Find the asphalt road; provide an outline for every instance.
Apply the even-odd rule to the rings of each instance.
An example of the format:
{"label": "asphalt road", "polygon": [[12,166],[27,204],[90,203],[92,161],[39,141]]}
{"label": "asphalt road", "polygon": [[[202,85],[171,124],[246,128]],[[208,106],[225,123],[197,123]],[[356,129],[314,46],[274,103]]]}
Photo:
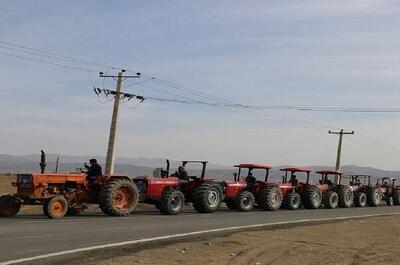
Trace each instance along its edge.
{"label": "asphalt road", "polygon": [[364,208],[304,210],[291,211],[283,210],[275,212],[255,211],[243,213],[223,209],[214,214],[199,214],[189,209],[179,216],[163,216],[155,210],[143,211],[129,217],[122,218],[110,217],[99,214],[84,215],[77,217],[68,217],[58,220],[51,220],[39,215],[21,215],[14,218],[0,218],[0,263],[13,260],[80,248],[141,239],[212,229],[289,221],[308,220],[356,216],[400,213],[400,207],[392,207],[383,206],[375,208]]}

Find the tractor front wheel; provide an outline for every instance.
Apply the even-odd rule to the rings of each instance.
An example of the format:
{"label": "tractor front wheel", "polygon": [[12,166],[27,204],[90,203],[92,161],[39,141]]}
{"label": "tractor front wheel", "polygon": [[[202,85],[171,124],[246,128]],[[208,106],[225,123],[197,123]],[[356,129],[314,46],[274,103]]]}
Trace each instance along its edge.
{"label": "tractor front wheel", "polygon": [[222,201],[222,195],[223,193],[221,187],[216,183],[211,182],[207,182],[202,184],[197,188],[195,189],[193,199],[193,205],[196,210],[201,213],[212,213],[216,211],[220,205]]}
{"label": "tractor front wheel", "polygon": [[56,196],[45,202],[43,206],[43,211],[45,215],[49,218],[54,219],[58,219],[62,218],[67,214],[68,208],[68,203],[66,199],[64,197],[60,196]]}
{"label": "tractor front wheel", "polygon": [[249,211],[253,209],[255,200],[254,197],[254,196],[251,192],[247,191],[242,191],[236,198],[234,202],[235,208],[236,210],[241,211]]}
{"label": "tractor front wheel", "polygon": [[261,209],[265,210],[274,211],[278,210],[281,206],[283,198],[282,193],[279,188],[278,186],[269,186],[260,191],[258,195],[258,202],[257,202]]}
{"label": "tractor front wheel", "polygon": [[0,199],[0,217],[12,217],[16,215],[19,211],[21,207],[21,204],[18,199],[14,196],[10,195],[5,195],[7,196],[1,196]]}
{"label": "tractor front wheel", "polygon": [[301,205],[301,198],[299,194],[300,193],[295,192],[291,192],[286,196],[285,201],[285,205],[286,209],[293,210],[297,210]]}
{"label": "tractor front wheel", "polygon": [[339,202],[339,207],[344,208],[348,208],[352,206],[353,205],[354,195],[350,187],[346,186],[342,186],[338,188]]}
{"label": "tractor front wheel", "polygon": [[310,209],[315,209],[319,208],[322,202],[322,195],[320,190],[316,188],[308,188],[304,193],[303,200],[305,208]]}
{"label": "tractor front wheel", "polygon": [[394,204],[394,200],[392,196],[389,196],[386,200],[387,206],[393,206]]}
{"label": "tractor front wheel", "polygon": [[380,188],[374,187],[369,190],[367,195],[368,205],[374,207],[376,207],[380,205],[381,201],[381,195],[379,189]]}
{"label": "tractor front wheel", "polygon": [[354,201],[354,205],[357,207],[365,207],[367,204],[367,197],[365,193],[363,192],[357,192],[355,195]]}
{"label": "tractor front wheel", "polygon": [[117,179],[111,180],[100,190],[99,199],[99,206],[103,213],[110,216],[126,216],[135,210],[138,202],[138,191],[136,185],[130,180],[120,178],[122,179]]}
{"label": "tractor front wheel", "polygon": [[324,200],[324,204],[325,208],[332,209],[337,208],[338,204],[338,194],[336,192],[332,191],[328,191],[325,193]]}
{"label": "tractor front wheel", "polygon": [[165,215],[175,215],[181,212],[184,204],[185,199],[183,194],[181,191],[174,189],[167,189],[163,194],[159,202],[158,206],[161,213]]}

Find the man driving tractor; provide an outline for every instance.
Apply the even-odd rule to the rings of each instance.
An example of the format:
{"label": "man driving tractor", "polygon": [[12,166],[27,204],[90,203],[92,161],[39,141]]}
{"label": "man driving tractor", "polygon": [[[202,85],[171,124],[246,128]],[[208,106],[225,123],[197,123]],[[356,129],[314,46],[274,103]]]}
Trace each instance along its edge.
{"label": "man driving tractor", "polygon": [[90,159],[89,162],[90,166],[86,163],[85,162],[84,166],[87,170],[86,172],[89,182],[93,182],[98,178],[96,177],[102,176],[102,168],[98,163],[96,159]]}
{"label": "man driving tractor", "polygon": [[181,180],[189,181],[189,177],[187,172],[184,166],[179,166],[178,169],[173,175],[178,177]]}

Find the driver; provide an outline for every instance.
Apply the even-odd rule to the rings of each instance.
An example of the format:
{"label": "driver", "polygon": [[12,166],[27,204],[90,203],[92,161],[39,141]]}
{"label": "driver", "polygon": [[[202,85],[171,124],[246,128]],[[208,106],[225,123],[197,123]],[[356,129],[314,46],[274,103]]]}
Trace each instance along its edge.
{"label": "driver", "polygon": [[87,171],[86,173],[90,182],[94,182],[97,178],[98,177],[102,175],[102,167],[98,164],[96,159],[90,159],[89,162],[90,166],[85,163],[84,167],[88,170]]}
{"label": "driver", "polygon": [[247,178],[246,176],[245,181],[249,184],[255,184],[257,180],[253,175],[251,172],[249,172]]}
{"label": "driver", "polygon": [[189,181],[189,177],[187,172],[184,166],[180,166],[178,167],[178,171],[176,171],[174,175],[175,175],[181,180]]}
{"label": "driver", "polygon": [[296,175],[294,174],[291,175],[290,183],[295,186],[299,185],[298,184],[298,180]]}

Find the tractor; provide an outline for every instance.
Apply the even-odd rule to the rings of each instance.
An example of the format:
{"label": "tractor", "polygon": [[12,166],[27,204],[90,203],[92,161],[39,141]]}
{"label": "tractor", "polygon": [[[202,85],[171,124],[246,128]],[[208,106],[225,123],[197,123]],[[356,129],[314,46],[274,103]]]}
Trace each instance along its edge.
{"label": "tractor", "polygon": [[[224,181],[224,188],[225,202],[228,208],[240,211],[248,211],[253,209],[255,203],[259,209],[260,208],[264,210],[275,211],[281,207],[283,195],[287,193],[285,185],[280,185],[276,182],[268,182],[269,171],[272,167],[270,165],[260,164],[244,163],[233,166],[238,168],[238,173],[234,173],[234,181]],[[264,181],[258,181],[253,175],[253,169],[265,170],[265,176]],[[244,180],[241,176],[243,169],[247,169],[247,176]]]}
{"label": "tractor", "polygon": [[132,180],[137,185],[139,192],[139,201],[143,203],[147,203],[155,205],[158,210],[163,214],[168,215],[176,215],[182,211],[184,204],[193,203],[193,207],[199,212],[204,213],[210,213],[215,212],[222,202],[222,187],[212,179],[206,177],[206,171],[207,161],[182,161],[182,166],[184,167],[189,164],[200,165],[201,167],[201,173],[200,177],[194,176],[188,176],[188,179],[184,180],[180,179],[177,173],[169,175],[170,164],[168,159],[166,170],[161,170],[161,176],[156,178],[139,177]]}
{"label": "tractor", "polygon": [[354,175],[349,175],[344,177],[349,179],[349,185],[353,191],[354,195],[354,205],[357,207],[364,207],[368,205],[373,207],[380,206],[382,198],[382,193],[378,187],[371,184],[371,176],[362,174],[356,174]]}
{"label": "tractor", "polygon": [[395,186],[395,184],[396,178],[382,177],[377,179],[376,187],[378,187],[380,192],[379,194],[381,195],[381,200],[384,200],[388,206],[399,205],[400,205],[400,186]]}
{"label": "tractor", "polygon": [[[288,192],[284,198],[284,204],[287,209],[295,210],[299,208],[303,204],[305,208],[310,209],[315,209],[319,208],[322,202],[322,195],[323,191],[320,189],[319,185],[310,184],[310,175],[311,169],[307,168],[291,167],[279,169],[286,173],[282,178],[282,183],[287,185],[287,189],[291,192]],[[297,178],[296,173],[302,173],[306,174],[306,182],[299,182]]]}
{"label": "tractor", "polygon": [[[71,215],[75,215],[80,213],[87,208],[87,204],[98,204],[102,212],[110,216],[124,216],[128,215],[135,210],[138,202],[138,191],[136,185],[128,176],[120,175],[104,175],[99,177],[93,181],[88,181],[86,174],[82,172],[72,173],[45,173],[43,167],[41,173],[25,174],[18,174],[16,182],[11,183],[17,188],[17,193],[0,197],[0,217],[12,217],[18,213],[22,205],[42,205],[44,214],[49,218],[57,219],[63,217],[67,214]],[[42,163],[44,160],[44,153],[42,153]]]}
{"label": "tractor", "polygon": [[[341,184],[341,178],[343,174],[342,172],[331,170],[324,170],[320,171],[315,172],[321,175],[321,179],[319,181],[319,185],[317,185],[323,193],[323,203],[325,208],[332,209],[337,207],[346,208],[350,208],[353,204],[354,196],[352,188],[346,185]],[[332,181],[331,177],[334,177],[334,180]]]}

